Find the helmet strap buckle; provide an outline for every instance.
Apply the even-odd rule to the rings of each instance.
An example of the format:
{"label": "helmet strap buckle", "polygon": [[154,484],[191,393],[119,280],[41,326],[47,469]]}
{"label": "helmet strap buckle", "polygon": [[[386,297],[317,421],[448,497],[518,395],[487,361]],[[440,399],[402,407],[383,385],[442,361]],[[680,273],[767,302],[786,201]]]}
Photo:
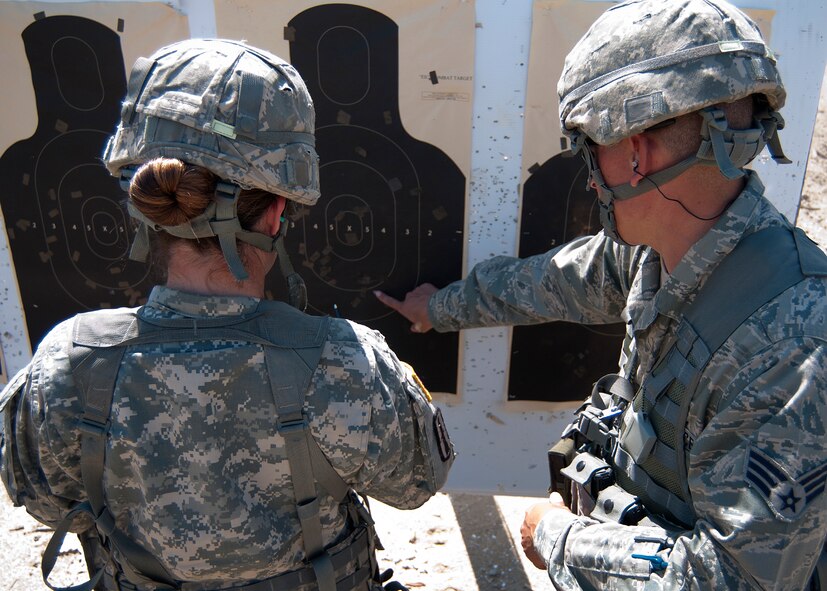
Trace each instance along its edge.
{"label": "helmet strap buckle", "polygon": [[[237,226],[237,230],[241,230],[237,215],[238,198],[241,191],[241,186],[220,180],[216,185],[214,198],[216,205],[215,218],[216,226],[225,226],[230,225]],[[220,230],[216,233],[224,257],[234,276],[238,281],[246,280],[249,276],[243,264],[239,255],[236,240],[236,231],[224,231]]]}

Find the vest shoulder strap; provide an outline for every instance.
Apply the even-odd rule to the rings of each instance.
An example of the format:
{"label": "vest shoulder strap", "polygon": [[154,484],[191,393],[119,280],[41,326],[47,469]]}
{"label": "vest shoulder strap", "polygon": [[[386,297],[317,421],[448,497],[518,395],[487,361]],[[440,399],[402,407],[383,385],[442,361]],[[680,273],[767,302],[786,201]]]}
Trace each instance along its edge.
{"label": "vest shoulder strap", "polygon": [[[687,314],[689,322],[703,342],[703,346],[696,347],[696,354],[705,353],[704,365],[735,330],[758,309],[807,277],[827,277],[827,255],[799,228],[792,229],[773,227],[755,233],[745,238],[722,264],[727,266],[722,274],[717,271],[709,280],[719,277],[714,284],[705,288],[698,296],[706,298],[694,306]],[[710,400],[710,408],[716,413],[720,400],[719,396]],[[700,310],[704,308],[721,312],[701,318]],[[726,273],[732,277],[726,286],[722,280]],[[704,369],[700,366],[698,373]]]}
{"label": "vest shoulder strap", "polygon": [[[310,433],[307,417],[304,411],[304,395],[312,375],[312,368],[301,359],[284,359],[284,352],[271,348],[266,350],[266,362],[269,375],[281,375],[278,383],[274,380],[270,381],[277,417],[277,429],[284,439],[298,516],[300,522],[306,558],[312,565],[320,591],[335,591],[336,585],[334,570],[330,555],[325,551],[320,518],[320,505],[311,450],[319,447]],[[342,478],[335,478],[337,484]]]}
{"label": "vest shoulder strap", "polygon": [[757,310],[790,287],[803,280],[805,276],[827,275],[827,257],[806,236],[800,229],[791,230],[783,227],[771,227],[746,236],[722,262],[709,278],[685,313],[686,318],[706,345],[710,355],[715,352],[738,327]]}
{"label": "vest shoulder strap", "polygon": [[[81,475],[87,499],[73,508],[59,525],[44,552],[41,567],[44,582],[54,591],[85,591],[94,587],[103,575],[103,566],[87,582],[75,587],[55,588],[47,581],[56,562],[65,535],[74,519],[84,513],[89,514],[95,522],[98,532],[118,551],[126,576],[136,582],[153,582],[161,589],[175,589],[176,585],[173,578],[156,558],[116,527],[114,517],[106,505],[103,484],[103,474],[110,413],[115,381],[126,346],[137,322],[133,311],[120,310],[103,314],[83,314],[76,317],[73,328],[73,341],[69,350],[69,360],[75,385],[83,398],[84,410],[79,425],[81,436]],[[100,338],[96,338],[96,326],[99,331]]]}

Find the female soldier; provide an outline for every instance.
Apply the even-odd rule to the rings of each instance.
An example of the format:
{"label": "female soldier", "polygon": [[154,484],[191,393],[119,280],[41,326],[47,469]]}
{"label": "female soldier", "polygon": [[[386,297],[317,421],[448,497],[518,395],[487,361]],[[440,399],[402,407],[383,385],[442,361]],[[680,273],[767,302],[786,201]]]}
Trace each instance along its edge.
{"label": "female soldier", "polygon": [[129,214],[140,223],[131,255],[143,259],[149,250],[165,276],[142,307],[84,313],[57,325],[43,340],[30,363],[3,391],[2,473],[11,499],[57,532],[44,553],[44,579],[48,578],[66,531],[80,534],[92,579],[73,589],[302,590],[380,589],[386,577],[378,575],[370,519],[354,490],[400,508],[416,508],[443,485],[454,456],[439,413],[413,372],[396,358],[379,333],[345,320],[309,316],[285,303],[263,300],[265,276],[278,259],[291,284],[291,300],[300,301],[304,292],[281,247],[286,202],[312,205],[319,197],[313,104],[298,73],[278,57],[240,43],[218,40],[188,40],[164,48],[134,66],[118,127],[103,156],[108,168],[129,190]]}

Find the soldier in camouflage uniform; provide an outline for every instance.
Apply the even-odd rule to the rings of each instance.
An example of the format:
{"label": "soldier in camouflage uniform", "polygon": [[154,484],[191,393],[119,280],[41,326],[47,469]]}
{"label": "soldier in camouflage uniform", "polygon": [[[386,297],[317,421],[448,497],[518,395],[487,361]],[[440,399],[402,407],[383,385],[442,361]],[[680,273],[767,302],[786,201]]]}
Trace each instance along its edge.
{"label": "soldier in camouflage uniform", "polygon": [[[610,7],[568,54],[558,88],[562,129],[589,164],[591,186],[597,190],[604,230],[529,259],[497,257],[474,266],[466,279],[439,290],[424,284],[398,302],[381,293],[376,295],[410,319],[416,331],[564,321],[597,324],[625,321],[627,333],[620,356],[617,390],[599,388],[567,432],[577,444],[575,461],[561,471],[574,491],[566,501],[555,491],[548,502],[531,507],[522,528],[524,550],[536,565],[547,570],[556,589],[824,589],[827,582],[819,565],[819,580],[813,576],[827,533],[827,373],[827,268],[825,255],[772,206],[756,173],[743,169],[767,144],[774,158],[784,161],[776,135],[785,94],[773,57],[752,20],[723,0],[635,0]],[[714,346],[700,337],[734,322]],[[774,278],[794,267],[795,277],[782,284]],[[774,284],[777,292],[765,297],[761,283]]]}
{"label": "soldier in camouflage uniform", "polygon": [[375,560],[372,521],[356,493],[373,497],[398,508],[412,509],[426,502],[444,483],[455,456],[439,412],[411,368],[400,362],[379,333],[344,319],[311,317],[285,303],[263,300],[265,276],[278,259],[291,282],[292,300],[301,301],[302,291],[280,245],[287,200],[312,206],[319,197],[317,156],[314,147],[314,113],[311,99],[299,74],[279,57],[237,42],[190,39],[164,48],[134,65],[118,128],[103,155],[109,170],[129,188],[129,212],[140,224],[132,254],[144,258],[149,245],[167,275],[141,308],[91,312],[60,323],[42,340],[33,358],[2,392],[2,476],[12,501],[57,532],[43,558],[46,580],[66,531],[79,533],[89,567],[91,581],[74,589],[232,589],[242,591],[381,589],[389,574],[380,575]]}

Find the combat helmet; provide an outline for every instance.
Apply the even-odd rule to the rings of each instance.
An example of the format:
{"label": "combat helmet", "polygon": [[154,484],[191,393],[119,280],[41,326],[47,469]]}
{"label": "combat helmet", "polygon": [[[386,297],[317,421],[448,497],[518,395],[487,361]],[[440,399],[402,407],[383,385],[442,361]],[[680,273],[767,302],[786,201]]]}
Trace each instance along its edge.
{"label": "combat helmet", "polygon": [[[569,136],[574,153],[582,150],[592,173],[591,180],[601,186],[601,217],[609,235],[614,227],[612,202],[651,190],[652,184],[641,182],[636,188],[628,184],[608,189],[586,143],[609,145],[689,113],[698,112],[702,115],[701,146],[696,154],[647,178],[659,184],[669,181],[696,163],[716,165],[728,179],[744,175],[743,169],[767,144],[773,158],[780,162],[790,162],[783,155],[776,132],[785,125],[778,111],[785,102],[786,93],[777,68],[775,56],[765,43],[756,24],[740,10],[723,0],[630,0],[610,8],[598,18],[567,56],[558,86],[560,120],[563,133]],[[729,130],[725,115],[715,104],[731,102],[752,95],[761,96],[751,129]]]}
{"label": "combat helmet", "polygon": [[237,216],[237,199],[241,189],[259,189],[280,195],[302,204],[313,205],[319,198],[319,167],[314,135],[315,115],[312,100],[302,79],[293,67],[277,56],[236,41],[209,39],[189,39],[162,48],[148,58],[139,58],[132,69],[118,127],[106,146],[103,158],[108,169],[128,189],[129,180],[140,165],[158,157],[175,158],[208,169],[219,178],[214,201],[203,214],[183,227],[159,227],[130,205],[129,213],[141,223],[131,253],[132,258],[145,261],[148,248],[148,230],[162,231],[184,238],[218,237],[224,257],[236,278],[242,280],[248,278],[235,246],[237,239],[267,251],[278,250],[282,271],[290,274],[291,294],[300,278],[292,270],[283,247],[283,232],[276,238],[242,229]]}

